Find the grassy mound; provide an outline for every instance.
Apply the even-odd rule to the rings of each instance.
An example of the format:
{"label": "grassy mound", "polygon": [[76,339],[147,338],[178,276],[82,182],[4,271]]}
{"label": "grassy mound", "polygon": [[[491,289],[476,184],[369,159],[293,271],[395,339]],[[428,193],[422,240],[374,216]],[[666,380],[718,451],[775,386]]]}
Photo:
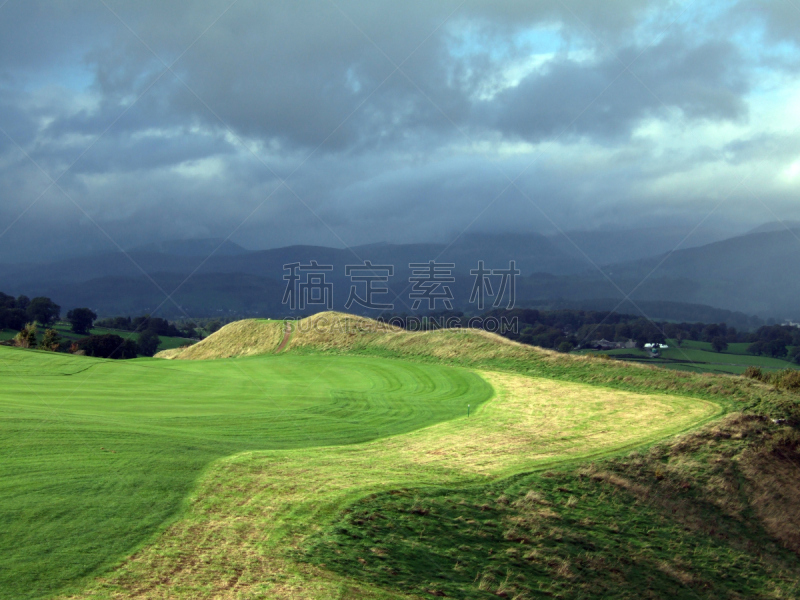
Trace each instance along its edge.
{"label": "grassy mound", "polygon": [[248,319],[227,325],[201,342],[174,354],[163,353],[157,357],[195,360],[275,353],[283,339],[287,327],[291,328],[291,338],[284,350],[349,353],[368,351],[395,353],[407,356],[423,356],[447,360],[459,357],[481,357],[485,359],[498,359],[523,358],[532,354],[555,355],[553,352],[519,344],[497,335],[473,329],[412,332],[368,318],[337,312],[324,312],[296,321],[271,321]]}
{"label": "grassy mound", "polygon": [[524,475],[480,486],[450,489],[410,489],[375,495],[358,501],[302,548],[302,558],[345,577],[357,578],[379,587],[421,596],[439,595],[454,598],[612,597],[617,598],[792,598],[800,596],[800,437],[796,430],[755,417],[738,415],[641,453],[566,470]]}
{"label": "grassy mound", "polygon": [[211,336],[187,348],[167,350],[156,355],[157,358],[188,360],[201,360],[260,355],[275,352],[279,346],[284,337],[287,325],[284,321],[262,320],[249,319],[232,323],[225,326]]}
{"label": "grassy mound", "polygon": [[[800,424],[800,406],[797,392],[756,380],[732,375],[682,372],[631,363],[623,363],[589,355],[567,355],[514,342],[495,334],[469,329],[455,329],[420,332],[410,332],[367,318],[336,312],[325,312],[292,323],[292,334],[284,351],[296,354],[357,354],[432,363],[458,365],[473,369],[503,370],[526,375],[645,393],[664,393],[713,400],[732,410],[748,410],[766,416]],[[178,358],[189,358],[195,356],[194,352],[203,352],[203,357],[251,355],[259,353],[260,346],[273,353],[277,345],[279,322],[243,321],[232,324],[198,344],[182,352]],[[249,328],[264,327],[268,323],[274,336],[268,344],[250,343]]]}

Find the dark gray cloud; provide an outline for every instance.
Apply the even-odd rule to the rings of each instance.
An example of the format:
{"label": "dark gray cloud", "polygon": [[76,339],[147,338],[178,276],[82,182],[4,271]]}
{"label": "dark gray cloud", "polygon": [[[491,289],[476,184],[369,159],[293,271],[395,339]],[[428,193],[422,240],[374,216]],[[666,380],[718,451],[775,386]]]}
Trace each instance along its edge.
{"label": "dark gray cloud", "polygon": [[800,43],[800,8],[795,1],[748,0],[738,5],[737,17],[763,23],[768,36],[777,41],[789,41],[796,44]]}
{"label": "dark gray cloud", "polygon": [[[798,66],[796,15],[778,3],[747,1],[734,5],[699,5],[640,0],[599,3],[587,0],[487,2],[320,2],[200,0],[189,9],[180,3],[104,1],[48,2],[12,0],[0,10],[0,125],[15,142],[0,134],[0,232],[17,222],[0,240],[1,261],[111,246],[106,233],[123,246],[176,237],[228,236],[255,247],[294,243],[358,244],[374,241],[441,240],[466,228],[514,231],[650,224],[668,217],[691,223],[713,204],[732,176],[773,156],[772,170],[756,169],[753,184],[775,197],[781,211],[792,212],[791,193],[799,184],[795,140],[786,130],[800,125],[800,117],[791,108],[799,93],[790,73]],[[59,182],[75,203],[54,187],[20,219],[49,183],[24,153],[54,178],[69,169]],[[744,201],[727,223],[753,219]]]}
{"label": "dark gray cloud", "polygon": [[687,119],[736,120],[746,117],[747,107],[743,97],[750,86],[743,71],[743,60],[738,48],[728,42],[714,42],[693,46],[682,39],[669,38],[653,47],[626,47],[613,56],[607,56],[601,61],[582,64],[569,60],[556,60],[544,74],[531,74],[517,86],[502,93],[490,110],[496,110],[496,125],[508,134],[535,140],[560,135],[584,135],[602,138],[628,137],[633,129],[645,118],[665,116],[673,109],[679,110]]}

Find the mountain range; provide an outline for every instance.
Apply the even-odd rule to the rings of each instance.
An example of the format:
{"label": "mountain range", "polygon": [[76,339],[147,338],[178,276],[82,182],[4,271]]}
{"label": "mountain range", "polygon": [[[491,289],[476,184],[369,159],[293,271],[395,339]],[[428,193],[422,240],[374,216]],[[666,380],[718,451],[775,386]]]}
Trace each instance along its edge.
{"label": "mountain range", "polygon": [[[453,281],[444,283],[453,291],[453,308],[476,312],[476,305],[468,303],[475,279],[470,273],[482,261],[487,269],[505,269],[513,259],[520,272],[516,286],[516,306],[571,307],[641,311],[651,318],[706,321],[713,316],[743,323],[755,323],[751,316],[781,320],[800,316],[800,224],[764,225],[749,233],[701,245],[674,249],[681,240],[675,233],[634,230],[607,233],[573,232],[553,237],[539,234],[466,234],[449,244],[375,244],[344,249],[301,245],[252,252],[227,240],[210,239],[161,242],[114,253],[103,253],[42,264],[0,264],[0,289],[6,293],[49,296],[66,309],[86,305],[102,316],[153,313],[171,317],[246,316],[281,316],[291,312],[281,302],[285,287],[283,266],[292,263],[333,265],[326,277],[334,286],[333,308],[343,308],[353,284],[344,267],[370,261],[374,265],[392,265],[395,271],[388,284],[391,293],[376,297],[377,302],[393,301],[397,312],[411,312],[411,263],[450,263]],[[496,294],[500,286],[499,275],[488,280]]]}

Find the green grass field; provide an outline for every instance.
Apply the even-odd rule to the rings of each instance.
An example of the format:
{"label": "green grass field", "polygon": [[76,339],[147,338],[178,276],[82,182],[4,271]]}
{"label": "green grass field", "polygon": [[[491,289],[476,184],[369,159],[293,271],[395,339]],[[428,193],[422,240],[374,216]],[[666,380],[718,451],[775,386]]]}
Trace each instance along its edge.
{"label": "green grass field", "polygon": [[[126,598],[319,598],[421,598],[430,593],[434,566],[418,579],[387,580],[385,574],[415,572],[415,557],[460,552],[470,569],[489,560],[487,550],[507,552],[506,540],[490,539],[485,525],[459,533],[450,524],[476,519],[459,508],[435,526],[405,519],[460,493],[482,512],[478,497],[510,490],[519,478],[577,469],[589,461],[607,461],[692,430],[738,408],[784,417],[796,408],[796,397],[747,379],[675,373],[612,361],[565,356],[516,344],[479,332],[384,332],[369,320],[344,316],[346,327],[327,326],[319,317],[314,328],[286,331],[284,322],[245,322],[234,324],[182,354],[217,360],[153,359],[115,361],[0,347],[0,598]],[[359,502],[379,502],[368,514],[386,514],[392,531],[356,533],[353,513]],[[489,589],[472,574],[449,577],[451,596],[472,598]],[[602,489],[577,522],[606,511],[629,510],[637,498],[605,503]],[[755,585],[768,579],[762,566],[747,564],[747,581]],[[670,523],[657,534],[681,536],[678,545],[695,540]],[[480,573],[494,578],[514,561],[499,560]],[[631,535],[647,536],[650,513],[644,511]],[[664,590],[687,584],[667,569]],[[486,547],[468,540],[461,535],[486,537]],[[561,593],[570,588],[567,580],[549,591]],[[648,552],[648,542],[640,540],[637,551]],[[645,590],[634,576],[631,590]],[[546,494],[567,494],[554,485]],[[625,551],[610,549],[608,560]],[[642,573],[657,564],[642,562]],[[355,532],[345,540],[340,529]],[[255,347],[265,354],[247,356]]]}
{"label": "green grass field", "polygon": [[354,443],[411,430],[464,414],[467,402],[476,407],[489,398],[492,389],[477,376],[463,370],[358,357],[337,359],[334,366],[326,358],[281,356],[225,362],[104,361],[91,358],[0,348],[3,389],[0,393],[0,456],[0,548],[0,598],[41,598],[129,552],[175,515],[201,472],[212,460],[249,449],[291,448]]}

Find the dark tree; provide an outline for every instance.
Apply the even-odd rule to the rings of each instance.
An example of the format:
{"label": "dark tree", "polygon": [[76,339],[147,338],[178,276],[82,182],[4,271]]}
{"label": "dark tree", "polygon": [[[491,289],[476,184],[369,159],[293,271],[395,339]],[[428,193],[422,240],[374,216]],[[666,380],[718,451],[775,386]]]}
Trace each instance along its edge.
{"label": "dark tree", "polygon": [[24,295],[20,295],[16,300],[16,308],[23,310],[27,310],[28,306],[30,305],[31,301],[28,297]]}
{"label": "dark tree", "polygon": [[53,329],[47,329],[39,345],[39,349],[54,352],[59,350],[61,343],[61,337],[57,331]]}
{"label": "dark tree", "polygon": [[573,344],[568,341],[564,341],[560,343],[558,347],[558,351],[562,353],[568,353],[572,351],[574,347],[573,348]]}
{"label": "dark tree", "polygon": [[720,325],[715,324],[711,324],[706,326],[703,330],[702,334],[703,340],[708,342],[712,342],[715,338],[723,336],[724,334]]}
{"label": "dark tree", "polygon": [[750,354],[759,356],[764,354],[765,350],[764,346],[765,346],[764,342],[757,341],[749,345],[746,350]]}
{"label": "dark tree", "polygon": [[88,308],[77,308],[67,312],[67,319],[71,324],[73,333],[83,335],[88,335],[98,315]]}
{"label": "dark tree", "polygon": [[727,350],[728,346],[727,340],[723,337],[719,336],[712,339],[711,344],[713,350],[719,353]]}
{"label": "dark tree", "polygon": [[788,351],[785,341],[781,339],[775,339],[766,343],[764,347],[767,354],[774,358],[778,358],[787,357]]}
{"label": "dark tree", "polygon": [[0,309],[0,329],[9,329],[19,331],[27,324],[27,315],[25,311],[17,308],[6,308],[4,309]]}
{"label": "dark tree", "polygon": [[14,339],[16,346],[24,348],[33,348],[36,346],[37,338],[37,329],[35,323],[29,323],[23,327]]}
{"label": "dark tree", "polygon": [[138,346],[133,340],[126,340],[119,336],[112,334],[90,336],[79,341],[77,345],[79,349],[84,351],[86,355],[95,357],[117,359],[127,359],[136,358],[138,353]]}
{"label": "dark tree", "polygon": [[37,297],[30,301],[26,311],[29,319],[37,322],[44,326],[48,326],[54,323],[60,317],[60,307],[50,299],[45,297]]}
{"label": "dark tree", "polygon": [[140,334],[138,337],[138,347],[140,355],[151,357],[155,355],[158,350],[158,347],[160,343],[160,339],[155,331],[148,329]]}
{"label": "dark tree", "polygon": [[800,365],[800,346],[796,346],[789,354],[789,358],[795,363]]}

